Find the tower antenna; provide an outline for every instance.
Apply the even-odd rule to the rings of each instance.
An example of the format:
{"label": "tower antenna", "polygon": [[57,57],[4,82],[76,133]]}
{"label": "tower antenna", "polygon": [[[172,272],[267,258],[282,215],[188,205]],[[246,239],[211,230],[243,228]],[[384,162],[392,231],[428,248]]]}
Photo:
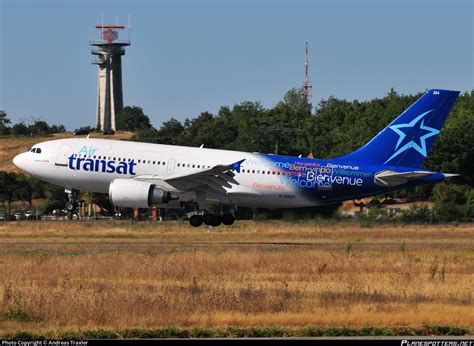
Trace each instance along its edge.
{"label": "tower antenna", "polygon": [[309,79],[309,55],[308,42],[306,42],[305,45],[305,78],[303,86],[304,99],[307,104],[311,105],[312,103],[312,87],[311,83]]}

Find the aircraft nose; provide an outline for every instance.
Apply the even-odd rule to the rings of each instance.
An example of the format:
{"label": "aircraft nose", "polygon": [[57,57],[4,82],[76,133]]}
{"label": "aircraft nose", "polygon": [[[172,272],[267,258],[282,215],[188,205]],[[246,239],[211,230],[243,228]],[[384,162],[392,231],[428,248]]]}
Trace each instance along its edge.
{"label": "aircraft nose", "polygon": [[25,158],[23,152],[22,154],[16,155],[13,159],[13,161],[14,165],[22,170],[25,170],[24,163]]}

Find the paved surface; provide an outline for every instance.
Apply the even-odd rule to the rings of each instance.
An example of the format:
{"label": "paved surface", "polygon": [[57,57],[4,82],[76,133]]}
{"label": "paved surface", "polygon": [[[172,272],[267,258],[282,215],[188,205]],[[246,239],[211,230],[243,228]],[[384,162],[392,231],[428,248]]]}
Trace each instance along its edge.
{"label": "paved surface", "polygon": [[[318,248],[347,246],[348,242],[313,242],[309,243],[301,242],[138,242],[104,242],[100,241],[84,242],[76,242],[72,241],[70,242],[1,242],[0,247],[11,246],[68,246],[75,245],[86,246],[90,245],[97,246],[151,246],[156,247],[165,246],[180,246],[187,247],[191,246],[222,247],[248,247],[255,246],[259,247],[263,246],[280,247],[313,247]],[[403,244],[408,248],[442,247],[461,248],[465,248],[474,247],[474,242],[369,242],[350,242],[353,247],[381,248],[386,247],[399,247]]]}

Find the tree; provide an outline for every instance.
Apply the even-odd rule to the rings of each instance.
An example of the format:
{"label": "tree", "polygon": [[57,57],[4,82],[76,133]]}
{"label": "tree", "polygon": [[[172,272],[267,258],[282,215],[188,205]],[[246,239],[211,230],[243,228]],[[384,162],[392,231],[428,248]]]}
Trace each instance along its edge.
{"label": "tree", "polygon": [[[2,204],[3,209],[6,210],[7,214],[11,214],[11,203],[15,200],[16,196],[17,184],[16,177],[15,173],[9,173],[0,171],[0,200]],[[5,205],[6,202],[6,207]]]}
{"label": "tree", "polygon": [[267,111],[262,106],[260,102],[255,102],[247,101],[236,105],[233,107],[232,111],[234,115],[237,127],[238,134],[235,140],[235,144],[234,145],[235,149],[245,151],[254,151],[273,152],[272,144],[269,139],[265,134],[265,129],[263,125],[265,115]]}
{"label": "tree", "polygon": [[64,191],[64,187],[58,186],[59,185],[46,184],[44,187],[44,195],[46,199],[46,204],[44,208],[43,212],[50,212],[56,209],[63,209],[66,204],[68,200],[66,193]]}
{"label": "tree", "polygon": [[20,173],[15,176],[15,183],[16,187],[14,193],[14,199],[20,201],[26,201],[31,207],[33,198],[34,190],[31,184],[31,179],[30,177]]}
{"label": "tree", "polygon": [[9,133],[10,128],[8,126],[11,122],[4,110],[0,110],[0,135],[8,135]]}
{"label": "tree", "polygon": [[149,117],[145,115],[142,108],[137,106],[126,106],[121,110],[117,116],[116,121],[116,126],[117,130],[128,131],[134,131],[152,128]]}
{"label": "tree", "polygon": [[14,125],[11,130],[11,134],[15,136],[26,136],[31,134],[31,132],[29,128],[25,123],[21,122]]}
{"label": "tree", "polygon": [[39,120],[35,120],[29,127],[31,136],[32,135],[45,135],[50,133],[50,128],[48,124],[44,121]]}
{"label": "tree", "polygon": [[221,130],[215,127],[215,119],[212,113],[206,112],[202,112],[199,116],[191,120],[186,119],[184,126],[183,140],[183,144],[193,146],[198,146],[203,145],[209,148],[218,148],[219,144],[216,140],[215,134]]}
{"label": "tree", "polygon": [[474,188],[474,119],[467,119],[462,119],[441,131],[429,155],[425,165],[427,168],[436,171],[461,174],[456,180],[459,184],[468,184]]}
{"label": "tree", "polygon": [[51,127],[50,125],[49,133],[53,134],[56,133],[62,133],[66,131],[65,127],[62,125],[52,125]]}
{"label": "tree", "polygon": [[0,110],[0,125],[7,125],[11,123],[11,122],[6,113],[4,110]]}
{"label": "tree", "polygon": [[435,201],[434,212],[436,218],[442,222],[446,222],[458,220],[462,220],[465,215],[465,207],[468,197],[471,197],[465,192],[470,189],[465,186],[443,182],[436,185],[433,189],[433,193]]}
{"label": "tree", "polygon": [[156,137],[157,143],[165,144],[176,145],[182,144],[182,141],[181,137],[183,136],[184,128],[180,121],[172,117],[169,121],[164,122],[158,131],[157,130]]}

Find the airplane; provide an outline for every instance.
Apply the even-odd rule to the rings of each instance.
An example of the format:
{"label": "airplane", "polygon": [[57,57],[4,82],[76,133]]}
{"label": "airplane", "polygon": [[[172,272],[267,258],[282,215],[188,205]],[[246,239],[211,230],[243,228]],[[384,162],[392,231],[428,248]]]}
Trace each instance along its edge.
{"label": "airplane", "polygon": [[[179,146],[90,138],[60,139],[39,143],[13,158],[14,164],[22,170],[44,181],[64,187],[69,199],[65,209],[72,213],[77,207],[77,194],[79,190],[108,194],[113,206],[135,208],[190,208],[189,221],[191,226],[233,224],[235,220],[234,212],[237,207],[274,208],[290,208],[316,206],[371,196],[418,185],[438,182],[455,175],[429,171],[421,167],[460,92],[450,90],[430,89],[365,145],[349,154],[327,160],[268,154]],[[220,207],[219,215],[206,211],[206,202],[217,203]]]}

